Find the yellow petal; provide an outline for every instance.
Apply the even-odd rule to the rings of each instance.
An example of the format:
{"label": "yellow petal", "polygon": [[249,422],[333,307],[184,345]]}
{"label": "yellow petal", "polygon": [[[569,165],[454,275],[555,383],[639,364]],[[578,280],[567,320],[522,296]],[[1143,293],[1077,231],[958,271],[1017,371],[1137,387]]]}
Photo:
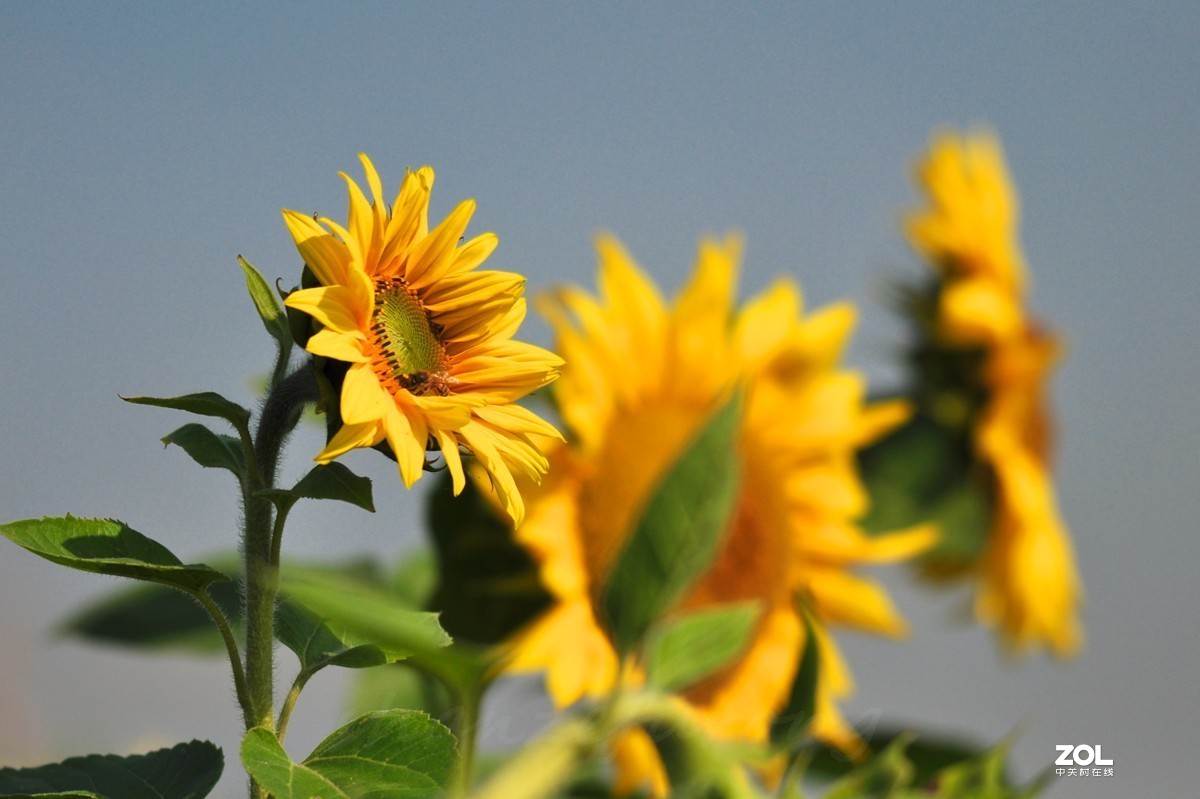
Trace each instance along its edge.
{"label": "yellow petal", "polygon": [[384,426],[388,442],[396,458],[401,476],[407,487],[411,487],[421,476],[425,460],[426,431],[423,422],[418,422],[405,414],[394,402],[385,404]]}
{"label": "yellow petal", "polygon": [[355,291],[345,286],[335,285],[295,291],[289,294],[283,303],[287,306],[304,312],[326,327],[344,335],[355,336],[366,328],[365,318],[369,310],[362,307]]}
{"label": "yellow petal", "polygon": [[356,425],[344,425],[333,437],[326,446],[314,459],[321,463],[328,463],[346,452],[356,448],[376,446],[383,438],[382,427],[377,423],[365,423]]}
{"label": "yellow petal", "polygon": [[436,437],[448,470],[452,479],[453,492],[455,496],[459,495],[465,487],[465,477],[457,439],[453,433],[433,426],[430,431]]}
{"label": "yellow petal", "polygon": [[378,421],[387,415],[387,406],[394,404],[389,393],[380,383],[371,365],[367,363],[356,363],[351,366],[345,376],[341,392],[341,412],[343,420],[348,424],[352,425]]}
{"label": "yellow petal", "polygon": [[295,211],[285,209],[283,213],[284,219],[302,257],[319,281],[326,286],[336,285],[344,283],[351,258],[345,244],[337,240],[311,217]]}
{"label": "yellow petal", "polygon": [[355,363],[367,362],[368,358],[362,351],[362,346],[365,342],[363,335],[357,331],[348,335],[327,327],[310,336],[306,344],[306,350],[313,354],[337,360]]}
{"label": "yellow petal", "polygon": [[822,570],[809,577],[808,586],[818,613],[826,619],[884,635],[899,636],[906,633],[907,626],[898,614],[886,592],[875,583],[842,571]]}

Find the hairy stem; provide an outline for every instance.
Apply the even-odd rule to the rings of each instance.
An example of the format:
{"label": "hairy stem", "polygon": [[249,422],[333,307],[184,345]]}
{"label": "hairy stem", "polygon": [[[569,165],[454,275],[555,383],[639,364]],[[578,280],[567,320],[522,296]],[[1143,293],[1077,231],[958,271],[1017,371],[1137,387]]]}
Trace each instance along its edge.
{"label": "hairy stem", "polygon": [[243,710],[244,719],[248,729],[252,724],[252,720],[248,710],[250,706],[248,687],[236,639],[225,615],[207,592],[205,588],[194,595],[209,614],[218,628],[226,647],[231,666],[237,698]]}
{"label": "hairy stem", "polygon": [[[275,528],[273,504],[268,500],[256,495],[258,491],[274,487],[277,468],[283,445],[298,421],[304,405],[316,399],[315,381],[306,365],[274,385],[264,404],[248,462],[253,462],[256,468],[250,469],[243,486],[244,525],[242,542],[245,567],[244,600],[245,604],[246,642],[244,672],[247,685],[245,714],[248,728],[259,726],[274,730],[274,631],[278,560],[277,541],[282,531]],[[254,799],[263,796],[261,789],[251,781],[251,795]]]}
{"label": "hairy stem", "polygon": [[302,669],[295,679],[281,707],[276,728],[277,739],[282,743],[285,737],[290,718],[300,694],[312,673]]}

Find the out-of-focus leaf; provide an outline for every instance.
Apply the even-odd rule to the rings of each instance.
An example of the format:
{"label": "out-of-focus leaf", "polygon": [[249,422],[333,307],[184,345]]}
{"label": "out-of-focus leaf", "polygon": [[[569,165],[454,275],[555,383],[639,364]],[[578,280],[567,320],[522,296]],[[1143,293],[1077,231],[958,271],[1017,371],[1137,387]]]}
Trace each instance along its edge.
{"label": "out-of-focus leaf", "polygon": [[811,723],[816,711],[820,653],[819,645],[808,609],[801,607],[801,614],[804,624],[805,637],[803,654],[791,687],[787,703],[772,721],[770,732],[772,743],[789,750],[800,741]]}
{"label": "out-of-focus leaf", "polygon": [[[179,591],[160,585],[141,585],[119,590],[87,607],[63,623],[60,629],[62,633],[98,642],[123,646],[224,656],[227,651],[221,636],[208,613],[195,600]],[[240,626],[241,602],[237,585],[231,581],[213,582],[206,590],[236,630]]]}
{"label": "out-of-focus leaf", "polygon": [[229,436],[216,434],[202,424],[190,423],[179,428],[161,439],[164,445],[175,444],[181,448],[200,465],[209,468],[222,468],[231,472],[240,479],[244,476],[246,469],[245,459],[240,440]]}
{"label": "out-of-focus leaf", "polygon": [[174,409],[204,416],[223,418],[239,430],[245,429],[249,422],[251,415],[249,410],[215,392],[201,392],[176,397],[166,398],[139,396],[121,398],[130,403]]}
{"label": "out-of-focus leaf", "polygon": [[[226,649],[220,635],[206,612],[190,598],[165,586],[147,585],[120,589],[92,604],[64,623],[61,629],[64,634],[80,636],[95,641],[123,646],[182,651],[198,654],[226,655]],[[232,579],[213,583],[206,589],[237,633],[241,626],[241,597],[235,579],[240,578],[241,566],[233,555],[221,554],[208,560]],[[356,560],[344,563],[312,566],[336,579],[341,577],[382,587],[387,585],[379,565],[372,560]],[[290,601],[284,598],[280,603],[281,613],[290,613]]]}
{"label": "out-of-focus leaf", "polygon": [[432,655],[451,643],[450,637],[440,625],[436,613],[416,611],[407,607],[384,589],[319,570],[290,567],[283,572],[281,583],[281,593],[322,618],[329,619],[365,641],[391,650]]}
{"label": "out-of-focus leaf", "polygon": [[922,415],[917,415],[903,426],[862,452],[860,456],[861,473],[871,499],[871,510],[861,524],[870,534],[880,534],[931,521],[939,525],[939,543],[923,557],[927,563],[947,568],[969,564],[979,557],[986,543],[990,526],[991,506],[986,473],[971,461],[969,442],[962,431],[943,426]]}
{"label": "out-of-focus leaf", "polygon": [[910,740],[909,734],[901,734],[878,755],[869,762],[851,771],[825,793],[826,799],[907,799],[898,791],[914,784],[914,767],[906,756],[905,749]]}
{"label": "out-of-focus leaf", "polygon": [[679,618],[662,622],[651,631],[646,644],[645,655],[647,678],[650,684],[664,691],[677,691],[697,682],[722,668],[744,651],[761,611],[759,602],[746,602],[704,609]]}
{"label": "out-of-focus leaf", "polygon": [[21,797],[97,797],[101,799],[200,799],[207,796],[220,777],[223,767],[223,757],[220,749],[207,741],[193,741],[142,755],[125,756],[97,755],[70,758],[59,763],[23,769],[0,768],[0,799],[15,799]]}
{"label": "out-of-focus leaf", "polygon": [[546,608],[550,599],[539,581],[536,566],[526,551],[514,541],[510,524],[470,480],[459,497],[453,496],[451,479],[445,474],[429,495],[428,517],[439,566],[439,583],[431,606],[442,612],[442,624],[455,637],[483,644],[491,644],[503,640]]}
{"label": "out-of-focus leaf", "polygon": [[602,592],[601,605],[618,650],[628,653],[641,641],[648,628],[672,606],[715,557],[735,505],[739,473],[735,452],[737,427],[741,414],[740,396],[735,396],[713,416],[666,474],[653,493],[637,525],[616,561]]}
{"label": "out-of-focus leaf", "polygon": [[327,465],[317,465],[290,489],[266,489],[258,491],[257,495],[270,499],[278,505],[285,502],[289,506],[302,498],[338,500],[352,504],[374,513],[371,479],[356,474],[343,464],[335,462]]}
{"label": "out-of-focus leaf", "polygon": [[[920,785],[928,783],[941,771],[948,767],[979,759],[989,748],[964,738],[911,730],[886,723],[861,732],[869,749],[875,752],[890,751],[900,743],[904,758],[912,767],[911,784]],[[810,776],[826,780],[841,778],[855,770],[856,764],[848,755],[830,747],[818,745],[812,747],[813,757],[808,770]]]}
{"label": "out-of-focus leaf", "polygon": [[0,525],[0,534],[28,550],[50,561],[79,570],[126,577],[169,585],[194,594],[203,590],[211,583],[230,578],[205,564],[185,565],[165,547],[118,521],[105,519],[81,519],[69,515],[65,517],[21,521]]}
{"label": "out-of-focus leaf", "polygon": [[448,784],[455,757],[455,740],[448,729],[424,713],[399,709],[366,714],[328,736],[301,764],[292,762],[271,731],[264,728],[254,728],[244,738],[241,751],[243,764],[252,777],[277,799],[405,799],[426,799],[440,795]]}
{"label": "out-of-focus leaf", "polygon": [[453,701],[444,685],[424,672],[403,664],[364,670],[357,673],[350,699],[352,715],[387,709],[403,709],[423,711],[445,723],[449,723],[455,709]]}
{"label": "out-of-focus leaf", "polygon": [[394,569],[390,582],[393,590],[399,599],[415,609],[427,609],[434,606],[433,602],[438,584],[438,559],[432,550],[420,548],[404,554]]}

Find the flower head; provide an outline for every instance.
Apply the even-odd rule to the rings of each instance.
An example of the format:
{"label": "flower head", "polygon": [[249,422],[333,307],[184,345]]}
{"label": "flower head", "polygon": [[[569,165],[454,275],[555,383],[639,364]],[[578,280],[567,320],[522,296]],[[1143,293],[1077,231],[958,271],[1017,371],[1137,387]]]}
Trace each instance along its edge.
{"label": "flower head", "polygon": [[984,623],[1001,628],[1008,641],[1019,647],[1047,644],[1060,654],[1069,654],[1079,648],[1082,635],[1077,615],[1082,592],[1069,536],[1057,510],[1049,469],[1050,429],[1044,385],[1057,359],[1058,341],[1028,318],[1024,306],[1026,273],[1016,236],[1017,201],[998,140],[988,133],[962,138],[947,134],[939,136],[917,168],[918,181],[929,197],[930,207],[910,216],[907,227],[912,246],[929,258],[937,274],[935,289],[937,300],[931,331],[935,350],[977,353],[978,372],[969,376],[971,396],[979,397],[979,406],[967,415],[974,457],[990,476],[995,511],[990,534],[980,563],[976,615]]}
{"label": "flower head", "polygon": [[[854,525],[867,503],[854,466],[856,449],[902,418],[906,410],[895,406],[866,408],[864,379],[836,366],[855,318],[852,308],[842,304],[802,317],[798,287],[784,281],[736,313],[733,300],[741,244],[735,239],[702,242],[694,276],[671,307],[613,239],[600,239],[599,297],[568,288],[545,304],[567,366],[554,391],[573,437],[550,453],[552,476],[529,496],[530,512],[515,536],[532,552],[555,604],[515,639],[511,669],[545,671],[550,697],[560,706],[609,691],[622,668],[596,611],[596,595],[654,486],[736,382],[745,386],[745,404],[737,438],[743,473],[739,497],[717,558],[686,594],[676,613],[747,599],[759,603],[760,613],[748,647],[733,663],[687,691],[682,697],[703,725],[721,737],[763,741],[774,714],[784,705],[807,642],[803,614],[810,613],[821,659],[815,735],[839,745],[850,747],[857,740],[836,709],[835,700],[852,690],[849,675],[826,628],[839,623],[894,636],[905,628],[883,590],[850,570],[858,564],[907,558],[933,543],[929,530],[870,539]],[[631,734],[617,744],[618,766],[627,788],[639,782],[664,786],[647,738]]]}
{"label": "flower head", "polygon": [[509,513],[518,520],[524,512],[514,473],[537,482],[548,466],[533,437],[558,435],[552,426],[513,402],[553,380],[562,361],[550,352],[512,339],[525,315],[524,278],[511,272],[477,270],[498,244],[495,234],[486,233],[460,244],[475,204],[464,200],[433,231],[428,229],[427,212],[434,174],[428,166],[407,175],[391,208],[384,203],[381,180],[368,157],[360,155],[372,199],[348,176],[349,212],[346,226],[285,209],[284,218],[303,259],[321,285],[289,294],[286,304],[311,316],[322,328],[305,345],[310,353],[349,364],[339,396],[343,425],[316,459],[324,464],[353,449],[387,442],[395,456],[404,482],[411,487],[424,470],[427,447],[440,449],[458,492],[465,484],[460,449],[475,456],[490,476]]}

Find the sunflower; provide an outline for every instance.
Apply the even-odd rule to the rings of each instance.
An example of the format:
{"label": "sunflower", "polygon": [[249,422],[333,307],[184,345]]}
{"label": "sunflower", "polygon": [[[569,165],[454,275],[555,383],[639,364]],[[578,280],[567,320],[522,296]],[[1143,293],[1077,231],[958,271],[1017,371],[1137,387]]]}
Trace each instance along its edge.
{"label": "sunflower", "polygon": [[473,454],[490,476],[508,512],[519,521],[524,512],[515,474],[536,483],[548,467],[534,437],[558,437],[554,427],[514,402],[555,379],[562,360],[546,350],[512,339],[526,314],[523,277],[514,273],[476,269],[498,245],[497,237],[489,232],[459,244],[476,205],[464,200],[431,232],[426,216],[435,173],[428,166],[407,174],[391,209],[384,203],[380,178],[368,157],[360,155],[372,199],[348,176],[349,209],[347,226],[286,209],[282,214],[303,259],[321,286],[291,292],[285,304],[309,315],[322,326],[305,344],[309,353],[349,364],[340,393],[341,427],[315,459],[326,464],[349,450],[387,443],[395,455],[402,480],[410,487],[423,473],[428,448],[440,449],[457,493],[465,486],[462,452]]}
{"label": "sunflower", "polygon": [[911,216],[906,227],[913,246],[929,258],[936,272],[937,307],[931,329],[937,348],[979,353],[980,368],[970,379],[977,383],[980,405],[969,417],[973,426],[970,437],[975,457],[989,476],[995,509],[987,544],[979,565],[979,584],[975,613],[981,622],[1001,629],[1007,641],[1019,648],[1047,644],[1060,656],[1077,651],[1083,639],[1077,611],[1083,595],[1069,535],[1057,509],[1050,471],[1050,426],[1044,387],[1059,354],[1057,339],[1028,318],[1025,311],[1026,269],[1017,241],[1017,200],[998,140],[988,133],[962,138],[948,134],[938,136],[917,171],[918,181],[930,199],[930,207]]}
{"label": "sunflower", "polygon": [[[904,417],[906,409],[896,404],[866,409],[864,378],[836,367],[854,319],[853,308],[840,304],[802,318],[799,288],[783,281],[736,314],[733,304],[740,249],[737,239],[701,242],[694,277],[669,309],[654,286],[613,239],[599,239],[599,298],[575,289],[562,290],[545,304],[567,367],[553,390],[572,436],[550,452],[551,476],[529,494],[529,514],[515,536],[532,553],[554,602],[548,611],[514,639],[510,670],[545,672],[548,692],[558,707],[607,693],[622,674],[636,680],[638,665],[621,664],[597,615],[597,593],[653,488],[736,382],[745,386],[746,398],[737,440],[743,471],[740,494],[719,554],[674,613],[750,599],[761,607],[751,641],[736,661],[680,696],[702,725],[720,738],[765,741],[773,715],[783,707],[806,645],[804,613],[810,614],[821,658],[814,735],[848,749],[858,742],[834,702],[851,691],[851,680],[826,627],[838,623],[893,636],[906,629],[881,587],[849,572],[857,564],[904,559],[933,543],[928,529],[870,539],[854,525],[867,504],[855,467],[855,450]],[[648,737],[630,732],[615,745],[621,789],[650,785],[661,794],[666,782]]]}

